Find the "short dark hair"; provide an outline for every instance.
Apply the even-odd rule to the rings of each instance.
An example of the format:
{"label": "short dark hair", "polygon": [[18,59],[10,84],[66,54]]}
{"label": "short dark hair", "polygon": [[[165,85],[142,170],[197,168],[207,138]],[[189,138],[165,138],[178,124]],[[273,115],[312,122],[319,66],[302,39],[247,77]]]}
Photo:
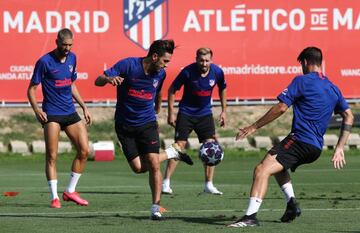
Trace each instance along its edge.
{"label": "short dark hair", "polygon": [[299,62],[303,64],[305,61],[306,60],[308,64],[313,65],[317,65],[321,66],[322,62],[322,52],[319,48],[315,47],[307,47],[300,53],[297,59]]}
{"label": "short dark hair", "polygon": [[175,45],[174,41],[170,39],[171,40],[155,40],[151,45],[147,56],[150,57],[154,54],[156,53],[159,57],[163,56],[166,52],[172,54],[175,47]]}
{"label": "short dark hair", "polygon": [[201,57],[199,56],[210,54],[211,58],[213,56],[213,52],[210,48],[204,47],[200,48],[196,51],[196,57]]}
{"label": "short dark hair", "polygon": [[71,30],[67,28],[64,28],[60,30],[57,35],[57,39],[61,41],[62,41],[66,38],[70,38],[69,37],[72,39],[73,38],[73,34]]}

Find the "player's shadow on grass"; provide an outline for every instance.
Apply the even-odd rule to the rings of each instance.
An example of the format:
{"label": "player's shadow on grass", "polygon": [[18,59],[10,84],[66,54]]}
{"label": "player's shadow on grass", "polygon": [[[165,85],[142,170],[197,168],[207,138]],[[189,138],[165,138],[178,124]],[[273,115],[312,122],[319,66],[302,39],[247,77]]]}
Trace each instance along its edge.
{"label": "player's shadow on grass", "polygon": [[10,203],[2,202],[0,206],[0,208],[3,207],[8,207],[25,208],[42,208],[47,207],[50,205],[43,203],[45,204],[39,204],[23,203]]}
{"label": "player's shadow on grass", "polygon": [[42,214],[0,214],[0,217],[22,218],[41,218],[58,219],[56,218],[63,219],[88,219],[101,218],[99,219],[113,217],[115,218],[118,217],[118,214],[110,215],[85,215],[77,216],[73,214],[70,215],[61,213],[54,215],[48,215],[53,213],[44,213]]}
{"label": "player's shadow on grass", "polygon": [[300,197],[296,199],[300,202],[300,205],[302,200],[309,201],[321,200],[338,201],[359,201],[360,199],[359,197],[347,197],[349,198],[341,197]]}
{"label": "player's shadow on grass", "polygon": [[[310,197],[297,197],[296,199],[300,202],[303,200],[325,200],[342,201],[360,201],[360,197],[347,197],[349,198],[341,197],[325,197],[327,196],[321,197],[314,197],[308,196]],[[247,200],[250,198],[246,197],[231,197],[227,199],[243,200]],[[282,200],[285,198],[281,197],[271,197],[269,198],[264,199],[266,200]]]}
{"label": "player's shadow on grass", "polygon": [[343,233],[360,233],[360,231],[334,231],[332,232]]}
{"label": "player's shadow on grass", "polygon": [[[238,219],[239,218],[234,218],[234,216],[230,216],[220,215],[219,216],[207,217],[183,217],[169,216],[165,216],[165,220],[164,221],[170,221],[174,220],[175,221],[179,221],[179,220],[184,222],[202,224],[210,225],[225,226]],[[127,218],[139,220],[149,220],[150,222],[149,216],[128,216],[120,215],[117,217],[123,218]],[[161,222],[163,222],[162,221],[158,221]]]}

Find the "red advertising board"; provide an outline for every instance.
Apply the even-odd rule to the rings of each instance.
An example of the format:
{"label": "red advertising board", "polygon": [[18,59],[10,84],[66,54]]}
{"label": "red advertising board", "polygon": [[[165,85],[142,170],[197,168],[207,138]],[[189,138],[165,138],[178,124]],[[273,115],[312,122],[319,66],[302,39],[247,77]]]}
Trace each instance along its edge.
{"label": "red advertising board", "polygon": [[360,2],[356,0],[316,0],[291,1],[283,0],[255,1],[245,0],[241,1],[235,0],[220,1],[216,0],[198,0],[194,1],[172,0],[124,0],[120,1],[100,0],[68,0],[58,1],[28,0],[8,0],[0,2],[0,39],[2,55],[0,59],[0,101],[22,102],[26,100],[26,91],[36,60],[45,53],[54,49],[57,30],[66,27],[70,28],[75,34],[73,50],[78,58],[78,78],[77,85],[84,99],[88,101],[115,100],[115,91],[113,87],[99,88],[94,86],[94,80],[106,68],[111,66],[120,59],[131,56],[145,56],[150,43],[155,39],[173,38],[178,46],[167,70],[167,78],[164,88],[166,89],[182,67],[195,61],[195,52],[197,48],[206,46],[212,48],[214,52],[213,62],[223,67],[228,85],[227,93],[229,99],[274,99],[281,90],[285,88],[294,76],[302,72],[296,58],[300,51],[307,46],[316,46],[322,48],[324,55],[324,73],[341,88],[346,98],[360,98],[360,67],[359,62],[360,42]]}

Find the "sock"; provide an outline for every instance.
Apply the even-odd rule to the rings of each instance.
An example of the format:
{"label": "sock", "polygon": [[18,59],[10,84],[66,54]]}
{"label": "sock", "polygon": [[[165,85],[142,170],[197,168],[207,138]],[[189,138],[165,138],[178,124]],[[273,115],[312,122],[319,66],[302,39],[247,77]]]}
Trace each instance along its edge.
{"label": "sock", "polygon": [[160,210],[160,205],[156,204],[152,204],[151,209],[151,213],[159,212]]}
{"label": "sock", "polygon": [[70,193],[74,192],[79,179],[81,175],[81,174],[73,172],[71,172],[71,176],[70,179],[69,184],[66,191]]}
{"label": "sock", "polygon": [[170,179],[166,178],[164,179],[163,180],[163,186],[168,187],[170,187]]}
{"label": "sock", "polygon": [[57,180],[49,180],[48,183],[49,188],[51,196],[51,200],[58,199],[59,199],[57,192]]}
{"label": "sock", "polygon": [[248,216],[258,212],[260,208],[262,201],[262,199],[255,197],[250,197],[249,204],[247,211],[246,210],[246,215],[248,215]]}
{"label": "sock", "polygon": [[167,158],[170,159],[176,158],[178,157],[178,153],[175,148],[171,145],[171,146],[168,147],[165,151],[167,155]]}
{"label": "sock", "polygon": [[205,186],[209,189],[213,188],[214,187],[212,181],[207,181],[205,184]]}
{"label": "sock", "polygon": [[290,202],[288,201],[293,197],[295,197],[293,187],[291,183],[292,182],[289,182],[281,186],[281,189],[285,196],[286,202]]}

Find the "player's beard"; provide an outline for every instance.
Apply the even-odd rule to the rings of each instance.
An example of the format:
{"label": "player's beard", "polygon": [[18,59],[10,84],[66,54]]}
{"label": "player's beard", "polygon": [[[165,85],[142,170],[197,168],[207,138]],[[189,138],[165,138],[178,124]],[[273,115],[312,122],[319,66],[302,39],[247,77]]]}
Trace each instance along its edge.
{"label": "player's beard", "polygon": [[61,56],[66,57],[70,52],[70,50],[59,50]]}
{"label": "player's beard", "polygon": [[208,66],[204,66],[200,67],[200,70],[202,74],[204,74],[208,72],[209,68]]}

